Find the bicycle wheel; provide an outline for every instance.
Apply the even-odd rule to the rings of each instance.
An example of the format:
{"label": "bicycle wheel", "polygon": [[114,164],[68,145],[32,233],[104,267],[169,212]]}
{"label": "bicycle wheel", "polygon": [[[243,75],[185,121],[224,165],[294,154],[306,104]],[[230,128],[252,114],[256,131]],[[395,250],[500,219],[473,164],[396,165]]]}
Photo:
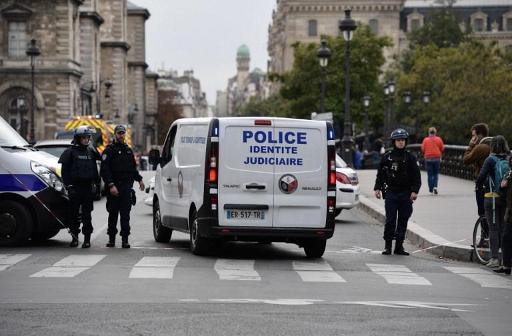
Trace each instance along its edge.
{"label": "bicycle wheel", "polygon": [[474,256],[478,262],[482,264],[486,264],[491,259],[489,238],[487,234],[484,233],[487,231],[482,228],[482,217],[479,217],[476,222],[474,226],[473,235],[473,245],[472,245],[474,252]]}

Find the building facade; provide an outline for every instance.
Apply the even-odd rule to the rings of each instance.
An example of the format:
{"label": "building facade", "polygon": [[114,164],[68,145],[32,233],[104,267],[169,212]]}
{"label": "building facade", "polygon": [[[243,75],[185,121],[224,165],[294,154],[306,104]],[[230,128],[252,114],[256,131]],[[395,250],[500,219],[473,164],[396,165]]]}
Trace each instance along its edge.
{"label": "building facade", "polygon": [[[277,0],[277,4],[272,16],[272,22],[269,27],[268,34],[269,72],[282,73],[292,70],[294,58],[292,45],[296,42],[310,42],[319,43],[322,35],[339,36],[338,22],[344,17],[344,10],[350,8],[352,12],[352,17],[359,23],[369,25],[370,29],[380,36],[389,36],[392,40],[393,46],[383,51],[387,59],[391,60],[393,56],[398,55],[408,46],[407,37],[407,32],[422,26],[429,17],[433,8],[441,6],[434,0],[381,0],[377,1],[369,0]],[[471,27],[474,36],[485,41],[496,40],[502,46],[509,49],[512,44],[512,0],[457,0],[453,5],[452,9],[464,31]]]}
{"label": "building facade", "polygon": [[131,124],[134,134],[134,144],[140,148],[144,143],[144,127],[146,120],[146,103],[145,22],[149,17],[149,11],[122,0],[0,0],[0,114],[24,136],[28,133],[31,101],[31,74],[30,59],[25,53],[30,40],[35,39],[42,54],[35,58],[35,106],[34,113],[35,139],[51,139],[57,131],[62,130],[65,124],[72,116],[101,114],[104,119],[117,123]]}

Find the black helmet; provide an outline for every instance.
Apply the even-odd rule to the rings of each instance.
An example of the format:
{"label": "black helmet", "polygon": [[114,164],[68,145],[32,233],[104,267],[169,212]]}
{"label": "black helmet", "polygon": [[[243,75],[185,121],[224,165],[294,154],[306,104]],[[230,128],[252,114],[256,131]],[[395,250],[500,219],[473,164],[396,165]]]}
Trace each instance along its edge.
{"label": "black helmet", "polygon": [[121,124],[120,124],[116,126],[114,130],[114,133],[123,132],[127,133],[126,132],[126,126],[125,126]]}
{"label": "black helmet", "polygon": [[88,126],[78,126],[74,131],[74,136],[75,138],[80,137],[89,137],[93,134],[92,133]]}
{"label": "black helmet", "polygon": [[408,132],[400,127],[392,132],[390,136],[390,140],[406,139],[407,140],[409,136]]}

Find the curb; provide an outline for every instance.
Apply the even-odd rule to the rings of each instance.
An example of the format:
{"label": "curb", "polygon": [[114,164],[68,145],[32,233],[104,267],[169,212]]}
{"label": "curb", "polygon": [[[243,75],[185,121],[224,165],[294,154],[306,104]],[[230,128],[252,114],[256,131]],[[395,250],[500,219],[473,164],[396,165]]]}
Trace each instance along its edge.
{"label": "curb", "polygon": [[[411,243],[419,247],[419,248],[439,257],[469,262],[473,262],[473,249],[467,246],[453,243],[423,228],[418,224],[410,219],[407,228],[406,237]],[[380,225],[384,225],[385,221],[385,212],[382,201],[380,204],[363,195],[360,195],[360,201],[357,207],[375,219]]]}

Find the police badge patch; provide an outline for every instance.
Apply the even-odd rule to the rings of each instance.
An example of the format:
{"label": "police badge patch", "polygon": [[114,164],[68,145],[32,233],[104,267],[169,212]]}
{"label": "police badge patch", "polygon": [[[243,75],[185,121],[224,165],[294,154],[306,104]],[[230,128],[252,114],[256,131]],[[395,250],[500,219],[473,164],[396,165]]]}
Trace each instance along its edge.
{"label": "police badge patch", "polygon": [[107,156],[108,155],[104,154],[103,153],[102,158],[103,161],[106,160]]}

